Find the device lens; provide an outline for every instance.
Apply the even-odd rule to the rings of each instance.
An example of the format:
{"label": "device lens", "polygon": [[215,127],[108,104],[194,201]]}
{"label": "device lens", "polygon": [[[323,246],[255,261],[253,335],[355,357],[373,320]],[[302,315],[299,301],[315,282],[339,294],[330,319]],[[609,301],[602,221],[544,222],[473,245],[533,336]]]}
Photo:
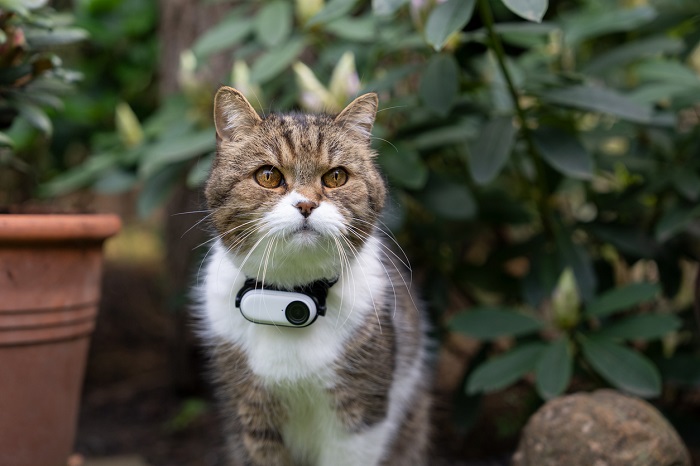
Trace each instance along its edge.
{"label": "device lens", "polygon": [[309,319],[310,315],[310,311],[307,305],[300,301],[294,301],[289,303],[285,310],[285,316],[289,322],[295,325],[299,325],[305,323]]}

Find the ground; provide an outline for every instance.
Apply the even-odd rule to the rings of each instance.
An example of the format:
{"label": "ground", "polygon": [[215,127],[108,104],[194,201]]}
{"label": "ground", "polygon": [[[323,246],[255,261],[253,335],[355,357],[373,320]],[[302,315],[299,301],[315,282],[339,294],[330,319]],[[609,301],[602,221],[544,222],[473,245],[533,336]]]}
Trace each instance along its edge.
{"label": "ground", "polygon": [[[151,466],[225,466],[220,451],[222,442],[220,427],[210,389],[203,374],[204,358],[195,345],[191,345],[191,332],[182,333],[174,323],[176,319],[163,304],[159,270],[142,264],[107,263],[104,279],[103,303],[89,356],[75,451],[89,460],[86,466],[101,466],[90,464],[89,459],[131,455],[130,465],[142,460]],[[504,466],[517,445],[517,436],[529,413],[538,406],[527,383],[485,398],[475,426],[469,432],[459,431],[452,419],[452,393],[460,381],[461,364],[470,350],[469,345],[459,341],[449,341],[443,348],[439,361],[435,409],[435,457],[433,465],[474,466]],[[700,416],[700,395],[696,404],[683,410],[692,409]],[[694,460],[700,464],[700,450],[693,444]],[[126,462],[108,466],[128,466]],[[188,349],[183,359],[182,348]]]}

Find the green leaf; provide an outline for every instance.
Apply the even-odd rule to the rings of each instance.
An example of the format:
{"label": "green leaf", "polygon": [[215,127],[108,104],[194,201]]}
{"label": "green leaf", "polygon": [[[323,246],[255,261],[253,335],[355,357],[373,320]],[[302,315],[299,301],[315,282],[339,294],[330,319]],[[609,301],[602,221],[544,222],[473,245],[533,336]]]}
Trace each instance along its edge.
{"label": "green leaf", "polygon": [[482,340],[491,340],[505,336],[518,336],[533,333],[541,328],[543,324],[537,319],[516,311],[492,307],[479,307],[457,313],[448,323],[450,329],[473,337]]}
{"label": "green leaf", "polygon": [[687,89],[700,89],[700,79],[693,70],[678,61],[668,60],[655,60],[642,63],[635,67],[637,77],[642,81],[657,81],[669,84],[676,84],[686,86]]}
{"label": "green leaf", "polygon": [[604,317],[620,311],[627,310],[634,306],[654,299],[661,290],[659,284],[645,283],[632,283],[627,285],[605,292],[587,306],[586,313],[589,317]]}
{"label": "green leaf", "polygon": [[548,8],[548,0],[502,0],[503,4],[510,10],[517,15],[527,20],[539,23],[542,19]]}
{"label": "green leaf", "polygon": [[435,127],[420,133],[409,140],[412,146],[420,150],[426,150],[458,144],[466,144],[467,140],[476,136],[479,128],[477,124],[477,120],[469,118],[462,118],[453,124]]}
{"label": "green leaf", "polygon": [[688,92],[688,86],[684,84],[673,83],[653,82],[655,83],[642,84],[627,94],[627,97],[631,100],[642,105],[648,105],[657,103],[660,101],[672,98],[680,94]]}
{"label": "green leaf", "polygon": [[700,206],[692,208],[684,207],[678,207],[667,210],[659,220],[655,228],[655,236],[658,241],[664,242],[686,229],[691,222],[700,216]]}
{"label": "green leaf", "polygon": [[695,172],[685,169],[679,168],[673,175],[672,182],[677,191],[689,200],[692,201],[697,201],[700,197],[700,177]]}
{"label": "green leaf", "polygon": [[593,178],[593,174],[594,170],[592,157],[579,141],[575,135],[565,130],[548,127],[540,127],[534,133],[534,141],[542,156],[548,164],[558,171],[566,176],[577,179],[589,180]]}
{"label": "green leaf", "polygon": [[119,168],[115,168],[108,171],[94,183],[94,189],[98,192],[106,194],[113,194],[122,193],[127,191],[134,187],[137,181],[137,177],[132,173]]}
{"label": "green leaf", "polygon": [[146,180],[139,196],[137,203],[137,209],[140,216],[145,217],[152,213],[154,209],[164,204],[181,181],[181,173],[184,165],[181,163],[169,165],[160,170],[151,177]]}
{"label": "green leaf", "polygon": [[88,32],[83,29],[77,28],[61,28],[63,29],[47,30],[42,30],[36,29],[26,32],[26,40],[30,47],[35,48],[41,48],[74,43],[88,38],[89,36]]}
{"label": "green leaf", "polygon": [[597,338],[631,340],[651,340],[660,338],[680,328],[682,321],[674,315],[646,314],[631,316],[607,326],[591,335]]}
{"label": "green leaf", "polygon": [[342,39],[357,42],[372,42],[376,40],[377,36],[376,20],[375,17],[369,15],[362,18],[350,18],[344,17],[336,20],[325,25],[324,29],[328,32]]}
{"label": "green leaf", "polygon": [[543,350],[535,367],[535,374],[536,388],[538,393],[543,399],[548,400],[556,397],[562,394],[568,386],[572,375],[572,355],[568,338],[562,338],[552,342]]}
{"label": "green leaf", "polygon": [[193,189],[198,189],[202,187],[209,175],[216,153],[212,153],[199,159],[195,165],[188,174],[186,182],[188,188]]}
{"label": "green leaf", "polygon": [[648,123],[652,118],[652,112],[650,107],[638,104],[629,98],[609,88],[582,85],[552,90],[542,94],[542,98],[551,102],[584,110],[603,113],[619,117],[636,123]]}
{"label": "green leaf", "polygon": [[293,13],[291,3],[282,0],[278,0],[266,4],[257,15],[255,22],[256,35],[259,41],[268,47],[273,47],[279,45],[289,37],[292,29]]}
{"label": "green leaf", "polygon": [[396,11],[406,3],[408,3],[408,0],[372,0],[372,8],[375,15],[382,16],[386,16],[394,14]]}
{"label": "green leaf", "polygon": [[394,147],[386,144],[380,152],[378,162],[393,184],[412,189],[421,189],[425,184],[428,178],[428,170],[422,159],[417,151],[406,146],[400,144]]}
{"label": "green leaf", "polygon": [[72,192],[90,185],[92,182],[103,174],[115,168],[118,163],[118,156],[113,153],[105,153],[91,156],[81,165],[64,172],[47,183],[44,184],[39,187],[39,197],[53,197]]}
{"label": "green leaf", "polygon": [[472,195],[466,186],[449,181],[443,178],[436,177],[430,179],[422,195],[422,201],[426,208],[438,215],[447,219],[456,220],[468,220],[474,218],[477,211],[477,207]]}
{"label": "green leaf", "polygon": [[304,39],[296,38],[268,51],[258,58],[253,65],[251,71],[251,81],[262,84],[270,80],[278,75],[292,64],[298,57],[304,49],[305,45]]}
{"label": "green leaf", "polygon": [[584,357],[599,374],[608,382],[616,388],[641,397],[654,397],[659,395],[661,391],[661,380],[658,370],[648,359],[637,352],[625,347],[609,341],[593,339],[582,339],[581,346]]}
{"label": "green leaf", "polygon": [[3,132],[0,132],[0,146],[5,147],[10,147],[10,148],[14,147],[14,142],[10,136]]}
{"label": "green leaf", "polygon": [[468,23],[472,16],[475,4],[475,0],[449,0],[434,8],[429,17],[426,24],[425,31],[426,40],[437,51],[441,50],[448,37],[453,33],[460,30]]}
{"label": "green leaf", "polygon": [[326,4],[324,8],[311,18],[305,25],[306,28],[321,24],[324,24],[330,22],[348,14],[354,8],[356,1],[354,0],[331,0]]}
{"label": "green leaf", "polygon": [[469,378],[467,384],[466,390],[468,394],[474,394],[480,392],[491,392],[504,388],[513,383],[529,372],[533,370],[544,348],[542,343],[537,342],[523,345],[517,347],[505,354],[493,358],[478,366]]}
{"label": "green leaf", "polygon": [[635,8],[625,8],[609,10],[592,9],[588,11],[578,10],[564,17],[563,26],[565,33],[565,41],[570,46],[575,46],[580,42],[591,38],[610,33],[624,31],[631,31],[642,25],[650,22],[658,16],[656,10],[650,6],[642,6]]}
{"label": "green leaf", "polygon": [[482,185],[490,183],[500,172],[508,160],[513,147],[517,130],[513,124],[512,116],[496,116],[487,122],[483,127],[477,139],[468,150],[468,159],[470,171],[475,182]]}
{"label": "green leaf", "polygon": [[588,74],[598,74],[603,73],[611,69],[618,69],[627,64],[642,58],[650,57],[662,54],[673,54],[681,52],[685,47],[682,40],[665,36],[653,36],[655,37],[642,38],[624,43],[612,49],[600,54],[596,54],[592,60],[582,69],[583,73]]}
{"label": "green leaf", "polygon": [[32,126],[47,135],[51,135],[53,128],[50,118],[47,115],[39,106],[25,102],[15,101],[15,104],[20,115]]}
{"label": "green leaf", "polygon": [[144,177],[149,177],[165,166],[184,161],[197,157],[214,150],[215,146],[215,138],[212,129],[207,129],[193,133],[184,133],[176,137],[164,139],[150,148],[146,155],[140,168],[140,175]]}
{"label": "green leaf", "polygon": [[419,95],[425,106],[443,118],[448,116],[457,98],[459,87],[459,71],[458,66],[454,58],[450,55],[439,54],[432,57],[423,73],[419,87]]}
{"label": "green leaf", "polygon": [[226,18],[215,26],[209,29],[197,39],[192,48],[195,55],[199,57],[206,57],[217,52],[227,49],[235,45],[253,31],[255,23],[248,18],[237,15],[233,15]]}
{"label": "green leaf", "polygon": [[597,281],[595,272],[590,255],[584,247],[572,241],[572,232],[562,227],[555,229],[555,239],[560,256],[563,262],[562,267],[568,266],[572,268],[581,297],[584,302],[589,302],[593,299],[597,285]]}

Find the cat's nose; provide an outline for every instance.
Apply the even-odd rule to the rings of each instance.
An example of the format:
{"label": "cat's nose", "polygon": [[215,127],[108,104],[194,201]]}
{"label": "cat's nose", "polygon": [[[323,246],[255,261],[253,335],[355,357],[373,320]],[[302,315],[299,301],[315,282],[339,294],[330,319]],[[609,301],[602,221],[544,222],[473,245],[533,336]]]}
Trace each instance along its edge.
{"label": "cat's nose", "polygon": [[317,208],[318,206],[319,205],[315,202],[311,201],[300,201],[302,202],[298,202],[295,206],[305,218],[309,217],[313,209]]}

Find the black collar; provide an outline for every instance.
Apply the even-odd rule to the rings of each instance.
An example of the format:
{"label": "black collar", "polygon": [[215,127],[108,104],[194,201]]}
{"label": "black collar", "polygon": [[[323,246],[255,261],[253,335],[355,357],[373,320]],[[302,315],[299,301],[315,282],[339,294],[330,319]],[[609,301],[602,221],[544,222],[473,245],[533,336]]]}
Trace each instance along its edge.
{"label": "black collar", "polygon": [[325,279],[318,280],[305,285],[295,287],[291,289],[287,289],[259,282],[255,279],[251,278],[245,281],[244,285],[237,294],[235,303],[236,307],[240,307],[240,303],[243,296],[246,292],[257,289],[265,289],[270,290],[301,293],[306,295],[313,299],[316,305],[318,315],[325,316],[326,310],[326,300],[329,288],[338,282],[338,277],[331,280]]}

